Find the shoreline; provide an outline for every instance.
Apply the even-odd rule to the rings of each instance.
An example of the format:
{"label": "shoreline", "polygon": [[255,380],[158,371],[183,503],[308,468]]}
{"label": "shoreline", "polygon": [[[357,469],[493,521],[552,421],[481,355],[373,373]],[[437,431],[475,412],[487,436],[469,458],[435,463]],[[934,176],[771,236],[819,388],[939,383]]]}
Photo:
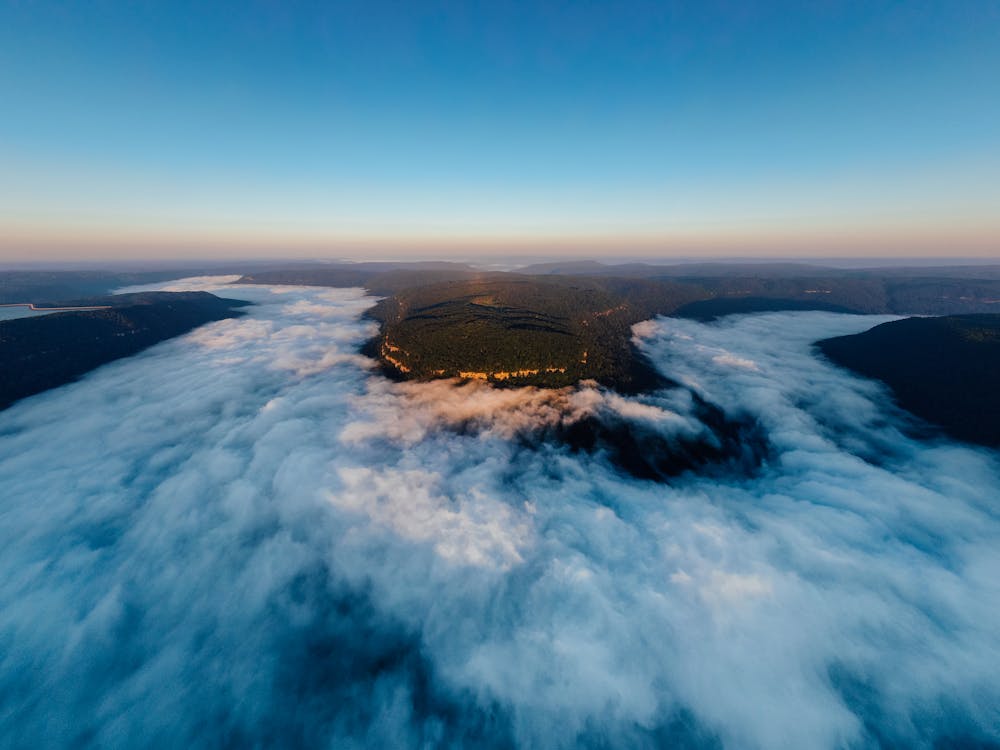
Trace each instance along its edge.
{"label": "shoreline", "polygon": [[113,306],[108,305],[100,306],[82,306],[60,307],[39,307],[32,303],[1,303],[0,308],[25,307],[34,312],[50,312],[73,311],[84,311],[104,309],[109,309]]}

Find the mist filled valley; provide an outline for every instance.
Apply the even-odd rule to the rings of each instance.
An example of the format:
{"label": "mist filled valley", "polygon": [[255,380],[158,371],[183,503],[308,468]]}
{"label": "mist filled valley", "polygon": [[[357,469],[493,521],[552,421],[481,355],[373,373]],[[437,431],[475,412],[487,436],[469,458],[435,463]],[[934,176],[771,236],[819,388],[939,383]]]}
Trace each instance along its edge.
{"label": "mist filled valley", "polygon": [[898,316],[796,310],[733,315],[710,321],[657,316],[632,327],[633,346],[664,379],[658,387],[630,394],[587,380],[560,388],[501,388],[475,379],[391,380],[361,350],[380,328],[366,313],[379,300],[361,289],[230,284],[235,278],[204,277],[157,284],[144,290],[203,291],[253,303],[237,317],[211,322],[0,411],[0,745],[12,747],[150,746],[519,747],[985,747],[1000,743],[1000,637],[995,626],[1000,604],[1000,467],[995,450],[957,442],[898,408],[886,387],[826,361],[813,342],[867,331]]}

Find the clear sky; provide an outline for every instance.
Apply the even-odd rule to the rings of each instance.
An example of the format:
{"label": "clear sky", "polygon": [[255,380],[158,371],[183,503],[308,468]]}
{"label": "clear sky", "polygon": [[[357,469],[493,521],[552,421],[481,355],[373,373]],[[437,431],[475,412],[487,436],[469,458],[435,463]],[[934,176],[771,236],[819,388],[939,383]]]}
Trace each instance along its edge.
{"label": "clear sky", "polygon": [[588,2],[381,2],[44,2],[0,0],[0,260],[219,255],[347,256],[527,253],[695,255],[875,255],[1000,256],[1000,4],[997,0]]}

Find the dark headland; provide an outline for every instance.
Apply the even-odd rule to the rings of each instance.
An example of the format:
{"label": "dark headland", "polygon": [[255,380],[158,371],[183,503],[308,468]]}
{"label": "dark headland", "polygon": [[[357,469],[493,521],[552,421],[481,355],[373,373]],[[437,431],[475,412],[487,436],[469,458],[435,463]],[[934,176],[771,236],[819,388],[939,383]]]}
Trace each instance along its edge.
{"label": "dark headland", "polygon": [[58,312],[43,316],[0,321],[0,408],[5,408],[15,401],[70,382],[101,365],[136,353],[158,342],[180,335],[206,323],[242,315],[237,308],[250,304],[243,301],[221,298],[205,292],[152,292],[87,298],[49,306],[108,306],[104,309]]}
{"label": "dark headland", "polygon": [[879,325],[863,333],[827,339],[817,343],[819,350],[832,361],[865,376],[883,381],[890,387],[900,406],[927,421],[940,426],[950,435],[961,440],[993,446],[1000,446],[1000,313],[906,319]]}

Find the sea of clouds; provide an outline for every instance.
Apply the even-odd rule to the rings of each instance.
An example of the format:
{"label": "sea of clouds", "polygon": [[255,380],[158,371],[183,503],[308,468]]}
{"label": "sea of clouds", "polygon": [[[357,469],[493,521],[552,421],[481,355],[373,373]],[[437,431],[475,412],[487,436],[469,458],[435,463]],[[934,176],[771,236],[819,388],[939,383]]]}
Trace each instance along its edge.
{"label": "sea of clouds", "polygon": [[[1000,476],[997,454],[934,437],[895,410],[883,388],[824,363],[810,347],[816,339],[865,330],[886,318],[799,312],[736,316],[711,324],[663,318],[636,326],[637,343],[657,366],[684,387],[627,398],[589,384],[566,390],[498,390],[479,383],[390,383],[358,349],[377,329],[361,315],[375,301],[359,290],[220,285],[228,279],[192,279],[166,288],[205,289],[256,302],[245,317],[213,323],[0,413],[0,747],[713,747],[740,748],[981,747],[1000,742]],[[678,441],[717,439],[693,406],[700,398],[757,427],[767,442],[766,459],[752,470],[690,472],[661,481],[637,479],[598,450],[580,451],[553,437],[557,427],[593,417]]]}

